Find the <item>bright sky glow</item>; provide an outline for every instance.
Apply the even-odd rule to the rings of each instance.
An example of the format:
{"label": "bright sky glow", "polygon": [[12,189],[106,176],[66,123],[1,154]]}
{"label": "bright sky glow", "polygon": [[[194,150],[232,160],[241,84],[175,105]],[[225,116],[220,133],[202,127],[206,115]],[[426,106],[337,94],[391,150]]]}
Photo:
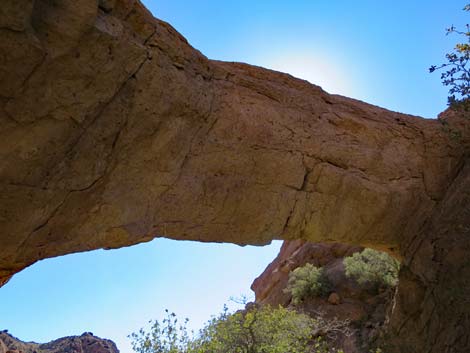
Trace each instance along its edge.
{"label": "bright sky glow", "polygon": [[297,52],[287,50],[285,54],[277,57],[273,57],[272,61],[266,60],[266,67],[281,72],[286,72],[296,77],[302,78],[310,82],[320,86],[325,90],[332,93],[346,95],[354,91],[355,85],[360,87],[360,83],[354,83],[351,77],[351,73],[347,72],[339,65],[332,60],[328,60],[324,55],[306,52],[297,51]]}
{"label": "bright sky glow", "polygon": [[[462,26],[467,20],[467,15],[461,10],[468,0],[398,0],[394,1],[360,0],[226,0],[143,0],[155,16],[169,22],[188,39],[190,43],[210,58],[231,61],[241,61],[290,73],[319,85],[329,92],[342,94],[390,109],[432,118],[446,108],[447,89],[441,86],[438,74],[427,74],[429,65],[442,63],[445,55],[456,43],[457,38],[443,35],[449,25]],[[44,342],[68,335],[76,335],[86,331],[115,340],[123,353],[131,352],[126,336],[144,325],[149,319],[162,318],[163,310],[167,308],[191,319],[194,327],[198,327],[213,314],[218,313],[231,296],[249,292],[251,282],[277,254],[280,242],[268,247],[259,248],[171,241],[160,239],[150,243],[114,251],[96,251],[43,261],[16,275],[0,292],[0,329],[4,328],[22,339]]]}
{"label": "bright sky glow", "polygon": [[447,89],[441,85],[438,72],[432,75],[427,72],[430,65],[442,63],[446,52],[450,51],[460,37],[445,35],[445,29],[452,24],[461,28],[468,22],[468,14],[462,10],[468,0],[400,0],[394,1],[360,0],[356,1],[342,0],[333,1],[329,0],[230,0],[226,1],[208,0],[193,1],[189,0],[146,0],[146,4],[156,16],[169,22],[188,39],[190,43],[210,58],[229,61],[239,61],[284,71],[318,84],[331,93],[339,93],[396,111],[432,118],[445,109],[447,100]]}

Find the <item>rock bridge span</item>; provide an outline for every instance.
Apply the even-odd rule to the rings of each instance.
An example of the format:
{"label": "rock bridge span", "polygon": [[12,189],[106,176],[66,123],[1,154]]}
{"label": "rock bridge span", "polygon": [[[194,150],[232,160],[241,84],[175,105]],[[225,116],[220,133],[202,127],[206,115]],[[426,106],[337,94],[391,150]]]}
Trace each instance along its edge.
{"label": "rock bridge span", "polygon": [[[169,25],[153,17],[138,0],[61,0],[3,0],[0,6],[0,283],[4,283],[15,273],[41,259],[86,250],[127,246],[162,236],[177,239],[263,245],[274,239],[298,239],[352,243],[386,250],[402,258],[404,264],[390,322],[390,342],[401,352],[449,352],[462,352],[469,348],[470,246],[470,204],[469,121],[448,110],[440,121],[400,114],[344,97],[328,94],[319,87],[284,74],[244,64],[208,60]],[[459,130],[459,139],[449,129]]]}

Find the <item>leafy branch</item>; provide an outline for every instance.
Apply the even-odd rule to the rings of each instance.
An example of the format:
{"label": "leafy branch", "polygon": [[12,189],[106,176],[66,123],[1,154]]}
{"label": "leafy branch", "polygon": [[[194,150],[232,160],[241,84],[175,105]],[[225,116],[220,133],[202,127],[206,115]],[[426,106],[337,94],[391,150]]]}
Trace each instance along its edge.
{"label": "leafy branch", "polygon": [[[445,70],[441,74],[441,79],[444,86],[450,87],[449,90],[448,103],[452,108],[461,107],[469,111],[470,87],[470,69],[469,65],[470,57],[470,25],[466,24],[465,30],[459,30],[453,25],[446,29],[446,35],[453,34],[457,34],[464,37],[464,42],[455,45],[453,52],[446,54],[447,63],[439,65],[433,65],[429,68],[429,72],[432,73],[436,71]],[[470,4],[463,8],[464,11],[470,11]]]}

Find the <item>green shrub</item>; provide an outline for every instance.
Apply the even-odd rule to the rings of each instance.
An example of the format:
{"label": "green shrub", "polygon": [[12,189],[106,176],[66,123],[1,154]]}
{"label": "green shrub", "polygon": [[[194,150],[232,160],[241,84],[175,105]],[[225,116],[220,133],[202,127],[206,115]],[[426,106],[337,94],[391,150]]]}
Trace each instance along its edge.
{"label": "green shrub", "polygon": [[316,267],[308,263],[306,265],[294,269],[289,275],[288,284],[285,292],[291,294],[293,304],[299,304],[307,298],[317,297],[325,294],[329,291],[330,287],[329,283],[323,272],[323,269]]}
{"label": "green shrub", "polygon": [[195,337],[189,337],[186,327],[187,320],[179,325],[175,314],[167,312],[167,316],[160,325],[157,321],[153,322],[148,332],[143,329],[129,336],[132,340],[133,349],[139,353],[341,353],[342,351],[331,348],[318,332],[328,332],[329,324],[322,319],[316,320],[307,315],[281,307],[260,306],[252,305],[249,309],[229,314],[226,308],[220,315],[211,319]]}
{"label": "green shrub", "polygon": [[345,352],[341,349],[332,348],[331,345],[320,336],[315,339],[313,343],[313,349],[310,353],[343,353]]}
{"label": "green shrub", "polygon": [[396,259],[385,253],[371,249],[365,249],[360,253],[356,253],[351,256],[346,258],[343,260],[347,276],[355,279],[360,284],[371,284],[376,289],[396,286],[398,281],[399,263]]}
{"label": "green shrub", "polygon": [[133,333],[128,336],[132,341],[132,347],[135,352],[142,353],[177,353],[188,352],[187,348],[191,341],[188,332],[187,327],[188,319],[186,319],[180,324],[175,314],[165,310],[166,316],[161,323],[157,320],[153,321],[149,321],[150,327],[150,331],[145,331],[142,327],[137,333]]}
{"label": "green shrub", "polygon": [[194,352],[203,353],[218,353],[233,352],[262,353],[266,352],[275,353],[309,353],[309,345],[315,325],[315,320],[306,315],[280,307],[274,309],[268,306],[256,307],[246,311],[239,311],[232,314],[222,313],[219,317],[212,319],[200,333],[193,346]]}

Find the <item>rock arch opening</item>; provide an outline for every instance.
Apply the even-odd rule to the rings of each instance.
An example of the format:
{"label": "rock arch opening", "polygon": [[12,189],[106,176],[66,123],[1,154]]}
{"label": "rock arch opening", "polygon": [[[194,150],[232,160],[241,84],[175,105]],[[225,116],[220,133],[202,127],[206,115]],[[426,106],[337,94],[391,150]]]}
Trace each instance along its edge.
{"label": "rock arch opening", "polygon": [[[138,0],[63,2],[55,7],[52,1],[37,0],[19,8],[16,1],[3,1],[2,5],[2,72],[9,78],[0,82],[0,283],[5,283],[12,275],[40,259],[93,249],[122,247],[150,240],[156,233],[179,239],[263,245],[273,239],[301,239],[313,241],[334,241],[391,249],[404,259],[397,304],[392,316],[390,333],[399,352],[414,351],[416,345],[429,352],[461,352],[469,349],[470,316],[468,303],[470,267],[467,260],[469,251],[469,121],[450,111],[442,115],[440,121],[399,114],[344,97],[328,94],[318,87],[284,74],[244,64],[211,61],[189,45],[170,25],[154,18]],[[442,126],[442,121],[461,132],[456,140]]]}
{"label": "rock arch opening", "polygon": [[[41,261],[18,274],[0,290],[0,302],[4,303],[1,312],[3,329],[8,329],[9,333],[20,338],[24,342],[49,342],[62,337],[68,337],[90,332],[96,337],[102,337],[113,341],[122,353],[132,353],[132,349],[128,335],[147,325],[149,320],[163,320],[165,308],[177,314],[179,318],[190,318],[188,328],[197,331],[214,315],[221,311],[226,304],[231,311],[242,307],[229,298],[244,295],[254,299],[249,287],[252,281],[276,255],[280,246],[280,241],[264,247],[241,247],[230,244],[212,244],[196,242],[183,242],[160,238],[151,242],[117,250],[88,252],[68,255]],[[31,351],[18,346],[25,353]],[[0,342],[6,339],[0,333]],[[6,343],[9,349],[14,349],[14,343],[10,346]],[[74,343],[69,338],[68,345]],[[38,352],[48,352],[39,348]]]}
{"label": "rock arch opening", "polygon": [[[131,352],[130,339],[125,337],[151,319],[163,320],[165,307],[177,313],[179,318],[189,317],[191,329],[199,330],[207,320],[240,293],[246,294],[251,283],[278,251],[280,242],[268,247],[242,247],[226,244],[209,244],[160,239],[146,244],[110,251],[88,252],[42,261],[17,276],[0,291],[0,301],[7,304],[2,311],[7,327],[12,334],[21,337],[23,341],[46,342],[61,336],[70,336],[36,348],[40,352],[76,344],[114,347],[115,342],[122,352]],[[341,332],[331,331],[335,338],[330,340],[349,353],[378,342],[393,295],[393,287],[377,287],[372,283],[361,284],[345,272],[344,260],[365,249],[361,247],[336,243],[313,243],[302,241],[285,241],[278,255],[251,286],[255,296],[247,295],[248,300],[275,308],[281,305],[340,326]],[[293,305],[286,291],[288,274],[308,263],[322,268],[328,283],[327,291],[320,295],[308,296],[300,303]],[[0,331],[0,341],[10,349],[21,349],[26,352],[35,345],[22,342]],[[228,306],[232,309],[243,309],[245,303]],[[98,337],[106,337],[114,342],[109,343]],[[85,331],[83,336],[69,337]]]}

